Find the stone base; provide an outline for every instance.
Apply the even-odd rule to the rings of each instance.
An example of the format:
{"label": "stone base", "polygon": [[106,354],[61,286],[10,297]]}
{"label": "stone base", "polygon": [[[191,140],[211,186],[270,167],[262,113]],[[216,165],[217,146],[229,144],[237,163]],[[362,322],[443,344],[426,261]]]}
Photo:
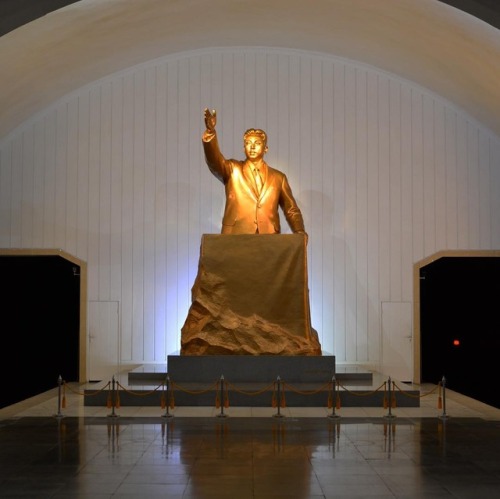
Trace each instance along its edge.
{"label": "stone base", "polygon": [[325,383],[331,380],[335,373],[335,356],[331,355],[319,356],[274,356],[264,355],[256,356],[234,355],[215,355],[199,356],[169,355],[168,360],[168,373],[171,380],[178,383],[187,382],[209,383],[218,380],[222,375],[228,382],[235,382],[269,383],[276,380],[278,376],[285,382],[292,383]]}

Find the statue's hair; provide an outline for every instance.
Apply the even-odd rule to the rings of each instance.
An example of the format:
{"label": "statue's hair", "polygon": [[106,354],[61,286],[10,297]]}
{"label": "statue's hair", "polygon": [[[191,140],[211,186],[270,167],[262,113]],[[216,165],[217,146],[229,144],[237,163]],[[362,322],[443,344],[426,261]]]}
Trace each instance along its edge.
{"label": "statue's hair", "polygon": [[251,129],[246,130],[243,136],[244,141],[248,136],[252,136],[252,135],[260,137],[263,141],[266,146],[267,144],[267,133],[260,129],[249,128]]}

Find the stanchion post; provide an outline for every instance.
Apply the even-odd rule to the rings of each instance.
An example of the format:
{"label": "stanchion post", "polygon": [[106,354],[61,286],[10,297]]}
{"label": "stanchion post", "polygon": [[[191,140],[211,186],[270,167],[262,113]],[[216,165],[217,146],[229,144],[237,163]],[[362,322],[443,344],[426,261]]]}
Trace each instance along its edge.
{"label": "stanchion post", "polygon": [[115,378],[113,374],[112,381],[112,395],[111,400],[112,410],[111,414],[108,415],[108,417],[112,417],[114,418],[119,416],[115,413],[116,398],[115,387]]}
{"label": "stanchion post", "polygon": [[390,377],[388,379],[388,387],[389,385],[388,392],[388,406],[389,410],[388,414],[387,414],[383,417],[387,419],[392,419],[396,417],[396,416],[392,414],[392,396],[391,392],[392,386],[392,381]]}
{"label": "stanchion post", "polygon": [[337,392],[336,394],[337,388],[336,378],[335,375],[332,378],[332,413],[328,415],[328,418],[333,419],[337,419],[341,417],[335,413]]}
{"label": "stanchion post", "polygon": [[280,408],[281,410],[281,380],[280,376],[277,376],[277,382],[276,380],[277,386],[277,405],[278,411],[277,413],[273,415],[273,417],[280,418],[284,417],[285,416],[281,414]]}
{"label": "stanchion post", "polygon": [[441,381],[442,387],[442,404],[443,410],[442,414],[438,416],[441,419],[448,419],[449,417],[446,413],[446,380],[444,374]]}
{"label": "stanchion post", "polygon": [[163,418],[171,418],[174,416],[173,415],[169,413],[170,399],[170,379],[168,373],[167,373],[165,382],[166,388],[166,409],[165,414],[162,415]]}
{"label": "stanchion post", "polygon": [[224,375],[221,375],[220,380],[220,406],[221,410],[217,417],[223,418],[228,417],[224,413]]}
{"label": "stanchion post", "polygon": [[59,375],[58,380],[58,405],[57,412],[55,415],[56,418],[62,418],[64,417],[61,411],[61,400],[62,380],[63,382],[61,375]]}

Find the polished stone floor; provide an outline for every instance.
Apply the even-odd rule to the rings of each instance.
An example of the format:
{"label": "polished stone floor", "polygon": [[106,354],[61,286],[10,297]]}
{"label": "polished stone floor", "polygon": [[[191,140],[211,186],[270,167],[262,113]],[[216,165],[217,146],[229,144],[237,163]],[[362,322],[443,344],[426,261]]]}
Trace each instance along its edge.
{"label": "polished stone floor", "polygon": [[258,498],[465,498],[484,499],[500,497],[500,411],[447,390],[446,410],[437,407],[435,391],[429,386],[426,398],[424,389],[421,406],[416,408],[341,408],[337,410],[324,408],[243,408],[180,407],[169,410],[152,407],[124,407],[114,409],[84,406],[77,390],[68,395],[65,408],[61,409],[57,390],[0,410],[0,497],[67,498],[229,498],[233,499]]}

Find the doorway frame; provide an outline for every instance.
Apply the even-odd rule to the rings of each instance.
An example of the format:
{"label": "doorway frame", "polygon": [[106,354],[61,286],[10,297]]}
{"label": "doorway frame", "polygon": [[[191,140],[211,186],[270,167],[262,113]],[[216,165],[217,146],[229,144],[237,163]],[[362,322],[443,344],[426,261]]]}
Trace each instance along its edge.
{"label": "doorway frame", "polygon": [[82,383],[86,382],[87,370],[86,332],[87,330],[87,266],[86,262],[60,249],[10,249],[0,248],[0,256],[59,256],[80,267],[80,309],[79,332],[79,382]]}
{"label": "doorway frame", "polygon": [[444,257],[500,257],[500,250],[441,250],[415,263],[413,267],[414,298],[413,303],[414,340],[414,383],[421,383],[421,319],[420,288],[420,269]]}

